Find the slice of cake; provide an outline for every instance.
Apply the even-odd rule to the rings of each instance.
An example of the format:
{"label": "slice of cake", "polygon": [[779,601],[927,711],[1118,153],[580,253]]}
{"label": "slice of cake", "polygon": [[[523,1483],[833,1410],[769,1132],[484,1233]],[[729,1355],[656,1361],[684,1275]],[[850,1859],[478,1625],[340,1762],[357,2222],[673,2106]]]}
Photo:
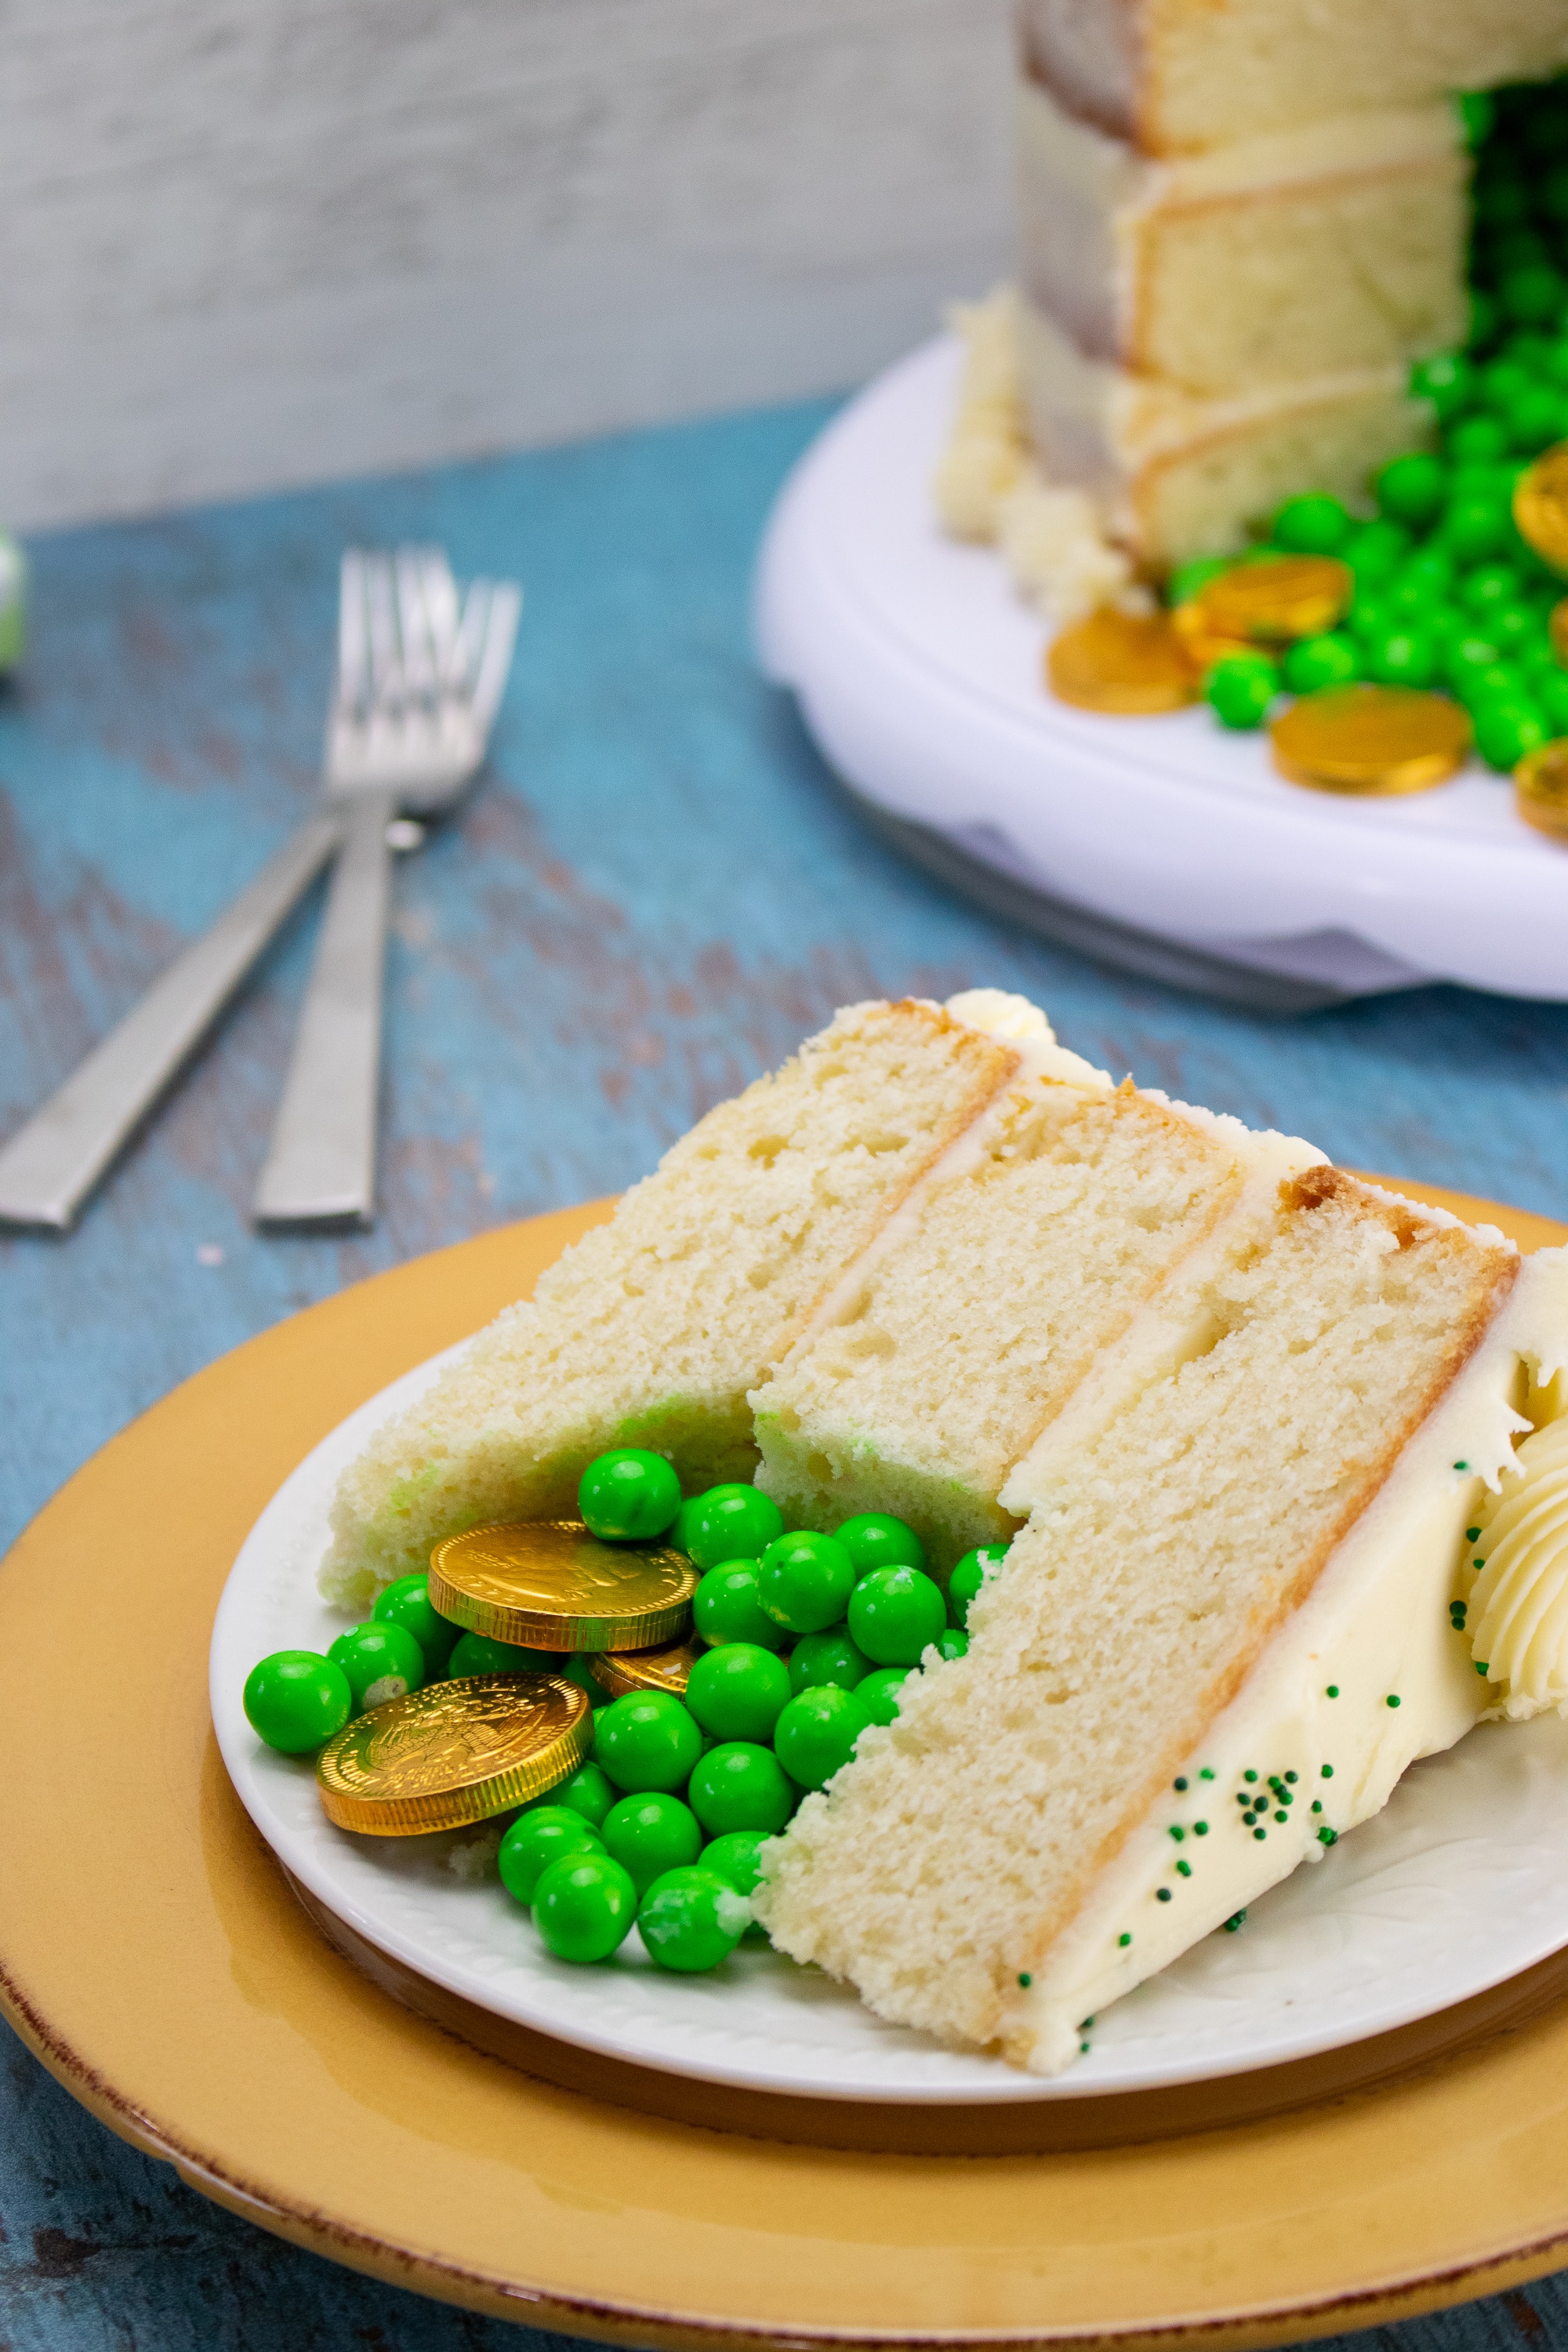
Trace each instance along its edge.
{"label": "slice of cake", "polygon": [[752,1474],[756,1460],[747,1394],[785,1352],[824,1296],[921,1178],[1021,1068],[1016,1045],[933,1004],[908,1002],[852,1006],[777,1072],[708,1114],[620,1203],[612,1223],[587,1234],[541,1280],[534,1297],[506,1311],[411,1410],[383,1430],[342,1479],[332,1511],[334,1540],[321,1576],[328,1598],[361,1605],[392,1578],[426,1568],[435,1541],[483,1520],[570,1514],[583,1467],[612,1444],[647,1445],[668,1455],[690,1490]]}
{"label": "slice of cake", "polygon": [[1087,1069],[1071,1076],[1026,1066],[851,1270],[773,1378],[752,1396],[762,1462],[756,1483],[779,1504],[787,1527],[828,1528],[860,1510],[889,1510],[913,1527],[939,1571],[972,1547],[1007,1539],[1020,1523],[999,1499],[1011,1471],[1173,1274],[1218,1240],[1237,1213],[1252,1223],[1282,1179],[1321,1157],[1308,1146],[1177,1104]]}
{"label": "slice of cake", "polygon": [[893,1727],[871,1731],[825,1794],[809,1797],[771,1855],[758,1909],[779,1948],[850,1981],[880,2014],[1050,2074],[1077,2053],[1080,2024],[1379,1808],[1409,1762],[1453,1743],[1493,1697],[1450,1613],[1479,1499],[1510,1460],[1528,1367],[1549,1379],[1568,1355],[1568,1252],[1522,1261],[1504,1240],[1317,1167],[1285,1181],[1266,1211],[1232,1222],[1218,1256],[1195,1260],[1101,1359],[1003,1487],[1002,1507],[1029,1519],[971,1612],[969,1654],[910,1679]]}

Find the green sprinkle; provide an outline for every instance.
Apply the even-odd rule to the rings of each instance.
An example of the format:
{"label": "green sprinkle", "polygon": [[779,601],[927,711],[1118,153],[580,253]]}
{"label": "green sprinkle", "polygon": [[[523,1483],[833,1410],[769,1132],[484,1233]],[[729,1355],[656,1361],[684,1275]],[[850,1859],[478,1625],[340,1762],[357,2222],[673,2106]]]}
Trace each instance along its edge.
{"label": "green sprinkle", "polygon": [[1244,1907],[1227,1919],[1224,1924],[1226,1931],[1233,1933],[1238,1930],[1247,1918],[1247,1912]]}
{"label": "green sprinkle", "polygon": [[1330,1699],[1337,1699],[1340,1694],[1339,1685],[1328,1685],[1326,1695]]}
{"label": "green sprinkle", "polygon": [[1484,1677],[1488,1675],[1489,1669],[1488,1662],[1476,1662],[1476,1670],[1479,1675]]}
{"label": "green sprinkle", "polygon": [[1467,1461],[1460,1460],[1454,1463],[1452,1467],[1458,1472],[1467,1472],[1470,1466]]}
{"label": "green sprinkle", "polygon": [[1214,1771],[1208,1768],[1201,1768],[1199,1778],[1209,1781],[1215,1779]]}
{"label": "green sprinkle", "polygon": [[1163,1887],[1157,1890],[1157,1899],[1163,1903],[1168,1903],[1173,1899],[1171,1889]]}
{"label": "green sprinkle", "polygon": [[1178,1777],[1173,1783],[1174,1790],[1179,1792],[1185,1792],[1188,1787],[1188,1783],[1185,1778]]}
{"label": "green sprinkle", "polygon": [[1467,1541],[1474,1541],[1479,1539],[1481,1532],[1479,1526],[1468,1528],[1465,1532]]}
{"label": "green sprinkle", "polygon": [[1337,1842],[1337,1832],[1327,1826],[1320,1828],[1318,1834],[1320,1842],[1326,1847],[1331,1846]]}
{"label": "green sprinkle", "polygon": [[1125,1948],[1131,1944],[1131,1937],[1130,1933],[1122,1932],[1118,1938],[1119,1947]]}
{"label": "green sprinkle", "polygon": [[1390,1694],[1385,1697],[1385,1705],[1390,1708],[1397,1708],[1401,1704],[1401,1700],[1398,1695]]}
{"label": "green sprinkle", "polygon": [[1205,1821],[1200,1821],[1194,1823],[1194,1833],[1197,1836],[1205,1836],[1208,1832],[1208,1823]]}
{"label": "green sprinkle", "polygon": [[1095,2019],[1092,2015],[1080,2021],[1079,2032],[1087,2032],[1091,2030],[1095,2022]]}
{"label": "green sprinkle", "polygon": [[1028,1972],[1019,1973],[1016,1979],[1018,1986],[1022,1989],[1028,1989],[1032,1983],[1032,1977]]}
{"label": "green sprinkle", "polygon": [[1333,1777],[1333,1767],[1329,1764],[1323,1764],[1321,1769],[1321,1778],[1327,1779]]}
{"label": "green sprinkle", "polygon": [[1249,1769],[1244,1771],[1243,1778],[1248,1784],[1257,1782],[1258,1776],[1257,1771]]}
{"label": "green sprinkle", "polygon": [[1090,2049],[1090,2045],[1088,2040],[1080,2040],[1080,2054],[1088,2054]]}
{"label": "green sprinkle", "polygon": [[1184,1860],[1179,1860],[1176,1865],[1177,1874],[1189,1878],[1192,1874],[1192,1866]]}
{"label": "green sprinkle", "polygon": [[1313,1801],[1310,1810],[1314,1814],[1321,1812],[1322,1809],[1321,1801]]}
{"label": "green sprinkle", "polygon": [[1253,1832],[1254,1839],[1261,1841],[1267,1837],[1267,1829],[1260,1827],[1256,1827]]}
{"label": "green sprinkle", "polygon": [[1292,1785],[1297,1783],[1299,1776],[1294,1770],[1288,1770],[1284,1776],[1286,1782]]}
{"label": "green sprinkle", "polygon": [[1478,1571],[1483,1570],[1487,1564],[1483,1557],[1474,1557],[1471,1563],[1472,1570]]}
{"label": "green sprinkle", "polygon": [[1184,1842],[1184,1831],[1181,1826],[1172,1825],[1169,1832],[1173,1840],[1178,1843]]}
{"label": "green sprinkle", "polygon": [[1283,1810],[1276,1811],[1274,1817],[1277,1823],[1282,1824],[1287,1823],[1289,1818],[1288,1812]]}

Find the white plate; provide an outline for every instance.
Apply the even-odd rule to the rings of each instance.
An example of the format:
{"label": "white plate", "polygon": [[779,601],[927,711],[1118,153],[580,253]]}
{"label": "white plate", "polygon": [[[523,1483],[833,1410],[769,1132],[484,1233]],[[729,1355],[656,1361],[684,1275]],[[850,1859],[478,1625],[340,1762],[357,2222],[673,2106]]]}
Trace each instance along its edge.
{"label": "white plate", "polygon": [[1275,775],[1261,735],[1227,735],[1202,708],[1161,719],[1111,719],[1073,711],[1050,698],[1041,684],[1042,625],[1017,598],[994,551],[949,541],[936,525],[929,487],[952,410],[959,352],[944,338],[889,371],[842,412],[795,468],[773,511],[758,576],[757,636],[769,672],[793,688],[827,759],[855,789],[895,814],[941,830],[969,853],[1054,898],[1230,961],[1359,992],[1442,977],[1525,997],[1568,998],[1568,854],[1521,823],[1508,782],[1474,762],[1448,785],[1405,798],[1354,802],[1301,789]]}
{"label": "white plate", "polygon": [[325,1647],[346,1621],[323,1606],[313,1585],[335,1479],[378,1424],[414,1400],[445,1357],[396,1382],[341,1425],[293,1472],[247,1538],[220,1601],[211,1648],[211,1706],[225,1764],[253,1821],[278,1857],[324,1905],[371,1942],[458,1995],[529,2026],[615,2057],[717,2083],[832,2098],[941,2103],[1074,2098],[1177,2084],[1274,2064],[1383,2032],[1454,2003],[1529,1967],[1568,1941],[1568,1727],[1552,1717],[1521,1727],[1483,1727],[1447,1755],[1414,1767],[1384,1812],[1255,1906],[1242,1931],[1215,1934],[1096,2023],[1090,2053],[1060,2080],[1043,2084],[991,2059],[959,2054],[875,2018],[846,1990],[766,1950],[742,1950],[710,1978],[661,1974],[632,1937],[614,1963],[584,1969],[552,1961],[497,1880],[465,1884],[445,1864],[452,1838],[382,1841],[337,1831],[320,1811],[311,1764],[268,1751],[250,1732],[240,1702],[245,1677],[258,1658],[283,1646]]}

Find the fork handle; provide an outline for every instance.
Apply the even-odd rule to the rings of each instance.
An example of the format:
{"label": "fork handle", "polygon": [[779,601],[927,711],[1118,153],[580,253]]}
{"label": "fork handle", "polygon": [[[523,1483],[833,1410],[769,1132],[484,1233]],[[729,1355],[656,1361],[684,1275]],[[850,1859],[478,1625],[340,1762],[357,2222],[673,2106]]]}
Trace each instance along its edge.
{"label": "fork handle", "polygon": [[67,1232],[99,1179],[198,1043],[339,844],[342,820],[334,814],[312,819],[301,827],[209,929],[183,950],[155,983],[0,1151],[0,1222]]}
{"label": "fork handle", "polygon": [[258,1224],[295,1227],[374,1222],[383,987],[390,885],[387,826],[398,811],[395,794],[366,790],[354,797],[333,879],[285,1089],[255,1197],[254,1213]]}

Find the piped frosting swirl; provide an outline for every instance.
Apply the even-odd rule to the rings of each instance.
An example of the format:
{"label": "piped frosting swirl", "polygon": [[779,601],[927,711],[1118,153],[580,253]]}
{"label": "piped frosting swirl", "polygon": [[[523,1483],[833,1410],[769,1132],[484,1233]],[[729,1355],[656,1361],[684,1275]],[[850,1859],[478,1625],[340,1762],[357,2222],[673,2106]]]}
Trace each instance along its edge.
{"label": "piped frosting swirl", "polygon": [[1553,1707],[1568,1715],[1568,1419],[1552,1419],[1517,1446],[1514,1467],[1505,1472],[1500,1494],[1477,1511],[1479,1530],[1467,1555],[1484,1563],[1467,1598],[1467,1626],[1477,1667],[1500,1696],[1496,1713],[1519,1721]]}

